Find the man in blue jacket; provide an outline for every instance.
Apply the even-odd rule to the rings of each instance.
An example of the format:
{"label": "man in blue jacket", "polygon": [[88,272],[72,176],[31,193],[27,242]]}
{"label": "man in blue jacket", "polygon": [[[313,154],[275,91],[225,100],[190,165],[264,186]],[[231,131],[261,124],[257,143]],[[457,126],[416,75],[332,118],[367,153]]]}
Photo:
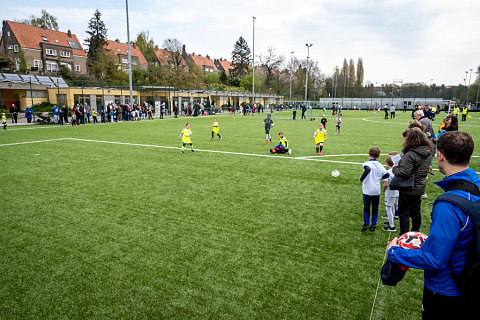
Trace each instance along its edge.
{"label": "man in blue jacket", "polygon": [[[466,319],[462,298],[451,273],[463,274],[467,253],[473,242],[474,226],[472,222],[464,212],[457,206],[449,202],[439,201],[434,206],[432,212],[432,221],[429,236],[419,250],[411,250],[398,247],[396,237],[387,247],[388,257],[392,262],[410,267],[424,270],[424,288],[422,306],[422,319]],[[438,162],[439,171],[446,175],[444,179],[435,183],[449,193],[455,194],[474,202],[480,201],[478,190],[480,186],[480,179],[474,170],[469,167],[469,161],[474,149],[474,143],[472,137],[467,133],[453,130],[442,135],[437,142]],[[472,188],[477,195],[464,191],[456,190],[453,185],[471,183]]]}

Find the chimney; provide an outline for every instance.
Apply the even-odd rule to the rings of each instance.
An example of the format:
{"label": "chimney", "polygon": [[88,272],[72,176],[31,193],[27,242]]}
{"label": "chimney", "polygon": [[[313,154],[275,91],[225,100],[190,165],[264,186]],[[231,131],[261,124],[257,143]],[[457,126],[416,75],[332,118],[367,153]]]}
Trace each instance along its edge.
{"label": "chimney", "polygon": [[195,56],[195,54],[196,53],[192,52],[192,55]]}
{"label": "chimney", "polygon": [[120,43],[120,40],[119,39],[115,39],[116,44],[117,43]]}
{"label": "chimney", "polygon": [[41,28],[45,31],[48,30],[48,29],[45,24],[42,24]]}
{"label": "chimney", "polygon": [[72,34],[70,29],[68,29],[67,33],[69,38],[72,38]]}

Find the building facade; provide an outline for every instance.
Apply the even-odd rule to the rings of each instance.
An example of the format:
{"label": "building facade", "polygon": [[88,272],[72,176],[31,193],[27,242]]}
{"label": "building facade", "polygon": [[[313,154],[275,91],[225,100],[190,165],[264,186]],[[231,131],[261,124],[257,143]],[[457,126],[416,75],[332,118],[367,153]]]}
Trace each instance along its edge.
{"label": "building facade", "polygon": [[83,75],[87,75],[87,55],[75,34],[72,34],[70,30],[63,32],[48,29],[45,26],[39,27],[28,25],[21,23],[4,20],[2,26],[2,36],[0,40],[0,55],[4,55],[11,58],[14,63],[14,69],[19,71],[23,58],[30,73],[36,75],[54,75],[60,72],[62,66],[66,66],[71,72]]}
{"label": "building facade", "polygon": [[[118,60],[119,70],[124,70],[122,71],[128,72],[129,65],[128,64],[128,43],[123,43],[116,39],[115,41],[107,40],[107,44],[105,47],[107,51],[112,52],[116,56]],[[137,68],[145,70],[149,69],[148,68],[148,63],[141,51],[136,45],[132,44],[131,43],[130,48],[132,64],[132,68]]]}

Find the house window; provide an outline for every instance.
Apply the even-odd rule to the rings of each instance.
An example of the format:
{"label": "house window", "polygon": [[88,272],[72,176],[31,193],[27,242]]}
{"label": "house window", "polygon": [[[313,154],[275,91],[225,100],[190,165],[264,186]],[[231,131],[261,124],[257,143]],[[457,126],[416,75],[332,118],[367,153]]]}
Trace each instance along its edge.
{"label": "house window", "polygon": [[43,64],[42,60],[34,60],[34,66],[39,68],[43,68]]}
{"label": "house window", "polygon": [[48,41],[48,39],[44,36],[42,36],[42,38],[44,41]]}
{"label": "house window", "polygon": [[64,51],[60,51],[60,56],[63,57],[67,57],[67,58],[71,56],[70,52]]}
{"label": "house window", "polygon": [[122,58],[121,60],[122,64],[128,64],[128,58]]}
{"label": "house window", "polygon": [[10,31],[7,31],[7,36],[10,37]]}
{"label": "house window", "polygon": [[119,52],[120,52],[120,49],[119,48],[115,49]]}
{"label": "house window", "polygon": [[20,58],[15,58],[16,71],[19,71],[20,69],[20,62],[21,62]]}
{"label": "house window", "polygon": [[57,72],[59,69],[58,65],[56,61],[48,61],[47,59],[46,64],[46,70],[49,72]]}
{"label": "house window", "polygon": [[136,60],[132,60],[132,65],[138,65],[138,61]]}
{"label": "house window", "polygon": [[75,71],[80,72],[81,71],[80,66],[81,65],[75,65]]}
{"label": "house window", "polygon": [[19,50],[18,45],[14,45],[14,52],[19,52]]}
{"label": "house window", "polygon": [[14,48],[14,46],[12,45],[8,45],[8,50],[13,50]]}
{"label": "house window", "polygon": [[71,64],[62,62],[59,64],[62,66],[66,66],[71,72],[72,69]]}
{"label": "house window", "polygon": [[52,49],[46,49],[46,55],[55,56],[57,55],[57,51]]}
{"label": "house window", "polygon": [[53,40],[57,43],[58,43],[60,42],[56,39]]}

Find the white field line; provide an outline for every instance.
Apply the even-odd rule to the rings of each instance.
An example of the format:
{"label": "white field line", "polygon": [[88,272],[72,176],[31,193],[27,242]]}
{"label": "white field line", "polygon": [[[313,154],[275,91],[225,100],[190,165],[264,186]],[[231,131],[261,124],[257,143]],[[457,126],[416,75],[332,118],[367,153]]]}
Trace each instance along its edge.
{"label": "white field line", "polygon": [[37,143],[48,142],[57,141],[68,140],[71,138],[59,138],[57,139],[42,140],[34,141],[18,142],[16,143],[0,144],[0,147],[8,146],[19,145],[30,144]]}
{"label": "white field line", "polygon": [[[238,155],[247,156],[258,157],[275,158],[280,159],[299,160],[334,163],[347,164],[362,165],[364,162],[358,162],[342,161],[323,159],[327,156],[318,156],[296,157],[283,156],[279,155],[259,154],[246,153],[240,152],[234,152],[218,150],[195,149],[196,152],[203,152]],[[4,144],[0,144],[0,147],[7,146],[27,144],[46,142],[61,141],[69,140],[74,141],[92,142],[110,144],[145,147],[155,148],[170,149],[181,150],[181,147],[166,146],[146,144],[133,143],[113,141],[99,140],[88,139],[74,138],[61,138],[55,139],[23,142]],[[364,156],[364,154],[343,154],[339,155],[328,155],[332,157],[337,156]],[[471,156],[474,157],[480,157],[480,156]],[[439,169],[433,169],[437,171]]]}
{"label": "white field line", "polygon": [[[372,320],[374,308],[375,307],[376,299],[378,294],[378,290],[380,285],[381,275],[380,275],[378,279],[376,290],[373,301],[371,312],[369,320]],[[387,255],[387,253],[386,250],[383,258],[382,267],[385,262]],[[391,233],[389,232],[387,243],[391,240],[390,239]],[[383,288],[383,285],[382,286]]]}

